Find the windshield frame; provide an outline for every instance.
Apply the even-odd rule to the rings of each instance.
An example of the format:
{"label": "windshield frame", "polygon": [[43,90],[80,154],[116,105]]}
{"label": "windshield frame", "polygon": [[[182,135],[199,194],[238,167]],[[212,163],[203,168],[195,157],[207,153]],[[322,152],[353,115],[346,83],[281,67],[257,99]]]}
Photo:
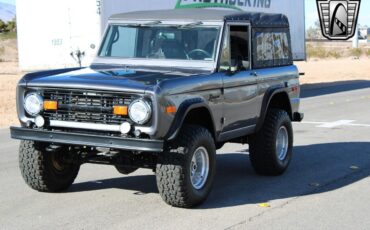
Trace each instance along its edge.
{"label": "windshield frame", "polygon": [[[224,21],[202,21],[201,25],[197,25],[193,27],[201,26],[210,27],[218,27],[219,30],[217,38],[216,48],[213,60],[192,60],[170,59],[137,58],[109,57],[99,56],[104,44],[104,42],[108,35],[109,29],[112,26],[118,25],[121,26],[135,26],[152,22],[147,20],[126,21],[116,20],[110,20],[106,28],[94,60],[91,65],[100,65],[109,64],[127,66],[149,66],[168,67],[177,68],[196,69],[214,71],[216,70],[219,57],[220,49],[222,38],[224,31]],[[162,21],[158,24],[152,26],[161,26],[165,27],[176,26],[182,26],[187,25],[193,23],[198,23],[192,20],[190,21]]]}

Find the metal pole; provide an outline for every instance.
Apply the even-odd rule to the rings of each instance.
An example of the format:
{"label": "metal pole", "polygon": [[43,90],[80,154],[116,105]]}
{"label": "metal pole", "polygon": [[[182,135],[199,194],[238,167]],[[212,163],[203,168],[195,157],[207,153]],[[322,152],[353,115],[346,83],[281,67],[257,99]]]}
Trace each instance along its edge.
{"label": "metal pole", "polygon": [[356,25],[354,29],[355,29],[355,34],[353,38],[353,42],[352,46],[353,48],[357,48],[359,47],[358,34],[359,30],[358,32],[358,25]]}

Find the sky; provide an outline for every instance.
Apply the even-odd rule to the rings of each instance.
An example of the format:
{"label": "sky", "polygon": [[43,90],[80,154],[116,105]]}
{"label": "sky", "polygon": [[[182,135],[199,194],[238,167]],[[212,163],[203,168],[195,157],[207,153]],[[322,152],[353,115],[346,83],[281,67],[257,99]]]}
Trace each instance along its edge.
{"label": "sky", "polygon": [[0,2],[6,3],[10,4],[15,5],[15,0],[0,0]]}
{"label": "sky", "polygon": [[[316,4],[316,0],[305,0],[306,8],[306,28],[310,28],[309,27],[314,25],[315,21],[319,20],[318,19],[318,13]],[[370,1],[368,0],[362,0],[361,2],[361,6],[360,10],[358,23],[362,25],[362,26],[366,25],[370,26]],[[15,5],[15,0],[0,0],[0,2],[3,2]]]}
{"label": "sky", "polygon": [[[310,28],[309,27],[314,25],[315,21],[318,21],[318,12],[316,2],[316,0],[305,0],[306,18],[306,28]],[[370,1],[368,0],[362,0],[361,3],[359,16],[358,23],[362,26],[366,26],[364,25],[370,26]]]}

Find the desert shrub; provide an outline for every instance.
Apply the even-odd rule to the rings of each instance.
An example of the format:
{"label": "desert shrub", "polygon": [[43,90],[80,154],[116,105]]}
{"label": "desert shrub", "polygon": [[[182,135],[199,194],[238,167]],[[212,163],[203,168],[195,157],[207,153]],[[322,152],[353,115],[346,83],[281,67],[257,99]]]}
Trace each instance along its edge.
{"label": "desert shrub", "polygon": [[5,30],[7,26],[7,25],[4,21],[0,19],[0,32]]}
{"label": "desert shrub", "polygon": [[17,32],[13,31],[9,32],[6,32],[0,33],[0,41],[3,40],[16,39],[17,37]]}
{"label": "desert shrub", "polygon": [[327,53],[326,49],[319,45],[318,46],[314,46],[310,44],[306,46],[307,50],[307,53],[309,58],[315,58],[313,57],[320,58],[324,58],[328,57],[328,51]]}
{"label": "desert shrub", "polygon": [[367,56],[370,56],[370,49],[367,49],[365,53],[366,53]]}
{"label": "desert shrub", "polygon": [[334,51],[330,51],[326,54],[330,57],[334,57],[332,58],[338,59],[342,57],[342,54],[340,52]]}
{"label": "desert shrub", "polygon": [[350,50],[351,57],[352,56],[359,58],[362,54],[363,53],[362,49],[358,48],[354,48]]}

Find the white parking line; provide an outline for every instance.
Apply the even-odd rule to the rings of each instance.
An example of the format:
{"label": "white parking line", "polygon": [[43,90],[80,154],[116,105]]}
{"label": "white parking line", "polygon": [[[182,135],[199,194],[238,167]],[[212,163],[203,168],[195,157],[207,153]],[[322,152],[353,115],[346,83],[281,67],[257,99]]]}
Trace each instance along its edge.
{"label": "white parking line", "polygon": [[303,121],[300,123],[305,124],[309,124],[318,125],[315,127],[324,128],[333,128],[341,126],[345,126],[360,127],[370,127],[370,124],[354,124],[355,120],[338,120],[340,121],[329,122],[325,122],[307,121]]}
{"label": "white parking line", "polygon": [[321,125],[320,125],[316,127],[325,128],[334,128],[336,127],[350,124],[354,122],[354,120],[340,120],[338,121],[325,123]]}
{"label": "white parking line", "polygon": [[370,127],[370,125],[366,124],[348,124],[348,126],[352,126],[365,127]]}
{"label": "white parking line", "polygon": [[324,124],[329,122],[319,122],[307,121],[303,121],[299,123],[308,124]]}

